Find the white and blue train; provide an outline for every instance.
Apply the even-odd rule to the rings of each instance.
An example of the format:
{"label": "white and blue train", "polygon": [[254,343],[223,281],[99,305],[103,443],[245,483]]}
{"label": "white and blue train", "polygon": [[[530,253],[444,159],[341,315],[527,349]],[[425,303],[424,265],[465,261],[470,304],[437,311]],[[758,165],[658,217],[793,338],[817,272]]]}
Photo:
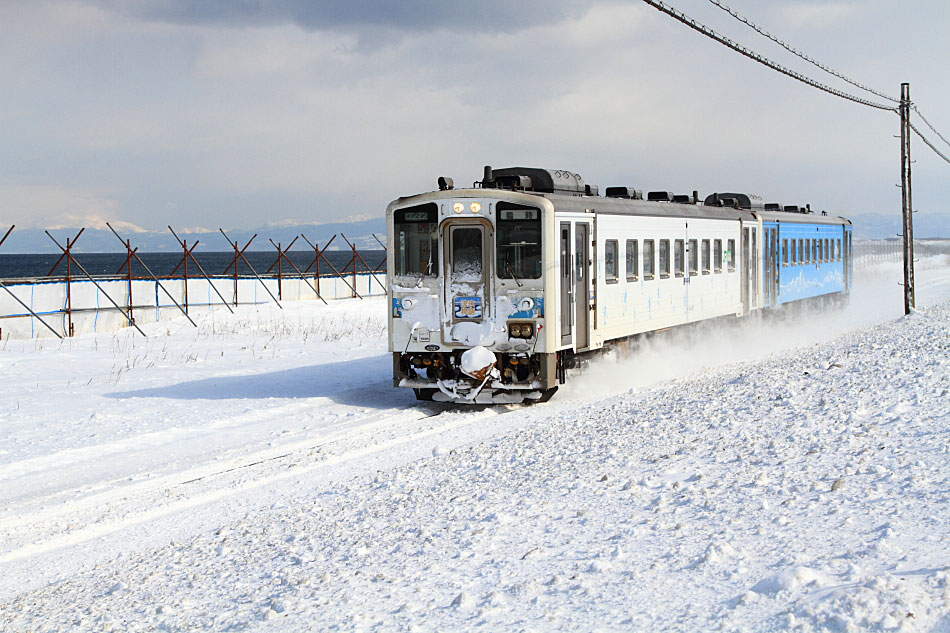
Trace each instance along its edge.
{"label": "white and blue train", "polygon": [[714,318],[739,317],[817,298],[846,298],[852,277],[852,228],[849,220],[811,212],[810,207],[766,205],[742,193],[717,193],[700,200],[697,194],[648,193],[628,187],[608,187],[602,195],[573,172],[532,168],[486,169],[482,180],[456,190],[450,178],[439,178],[439,190],[398,199],[387,207],[389,331],[395,386],[414,389],[419,399],[472,403],[517,402],[548,399],[583,357],[642,334]]}

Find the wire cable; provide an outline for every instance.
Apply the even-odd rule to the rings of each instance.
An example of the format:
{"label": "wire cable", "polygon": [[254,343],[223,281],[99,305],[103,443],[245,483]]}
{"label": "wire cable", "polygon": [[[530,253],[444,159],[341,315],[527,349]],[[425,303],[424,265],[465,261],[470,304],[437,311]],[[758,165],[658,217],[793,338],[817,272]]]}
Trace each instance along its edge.
{"label": "wire cable", "polygon": [[[818,68],[838,78],[855,87],[892,102],[900,103],[899,99],[873,89],[846,76],[823,64],[770,33],[719,0],[707,0],[712,4],[722,10],[768,39],[777,44],[789,52],[806,61]],[[912,103],[911,106],[925,124],[945,143],[950,147],[950,142],[932,125],[920,111],[916,105]]]}
{"label": "wire cable", "polygon": [[942,140],[950,147],[950,142],[931,124],[929,122],[920,111],[915,104],[911,103],[911,107],[916,113],[933,132]]}
{"label": "wire cable", "polygon": [[803,60],[855,87],[895,103],[899,104],[900,100],[862,84],[840,73],[821,63],[776,37],[718,0],[709,0],[709,2],[726,12],[739,21],[745,24],[757,32]]}
{"label": "wire cable", "polygon": [[718,33],[658,0],[642,0],[660,11],[674,18],[700,33],[753,60],[789,77],[830,94],[863,105],[886,111],[897,112],[897,107],[870,101],[828,86],[777,63],[749,49]]}
{"label": "wire cable", "polygon": [[926,145],[927,145],[939,156],[950,165],[950,158],[938,150],[912,123],[908,122],[910,127]]}

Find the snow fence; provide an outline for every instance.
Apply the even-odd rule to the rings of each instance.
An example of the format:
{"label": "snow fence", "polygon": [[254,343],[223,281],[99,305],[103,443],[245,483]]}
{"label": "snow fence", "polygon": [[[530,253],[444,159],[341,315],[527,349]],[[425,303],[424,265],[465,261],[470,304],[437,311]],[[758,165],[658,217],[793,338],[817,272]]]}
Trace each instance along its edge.
{"label": "snow fence", "polygon": [[[267,290],[281,301],[319,300],[312,286],[317,287],[324,300],[353,298],[354,275],[348,275],[345,281],[338,277],[319,277],[319,286],[316,278],[266,278],[259,280],[252,277],[199,279],[161,279],[161,286],[155,280],[123,279],[72,280],[5,282],[6,288],[62,336],[77,335],[92,332],[113,332],[129,325],[125,314],[131,305],[131,316],[138,325],[181,317],[181,312],[165,291],[192,316],[214,309],[224,309],[221,297],[231,305],[263,304],[273,301]],[[17,338],[50,337],[55,336],[7,292],[0,289],[0,339]],[[355,290],[362,297],[385,294],[385,273],[362,273],[355,276]],[[110,302],[109,297],[122,308],[122,313]]]}

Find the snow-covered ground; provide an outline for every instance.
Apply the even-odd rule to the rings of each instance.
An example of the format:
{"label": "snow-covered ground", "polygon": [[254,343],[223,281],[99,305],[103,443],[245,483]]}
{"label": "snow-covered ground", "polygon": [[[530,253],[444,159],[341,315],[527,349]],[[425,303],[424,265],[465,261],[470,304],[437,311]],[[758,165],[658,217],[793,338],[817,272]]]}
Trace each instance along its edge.
{"label": "snow-covered ground", "polygon": [[385,352],[385,305],[379,300],[291,304],[208,314],[196,330],[182,320],[149,326],[148,340],[131,331],[59,341],[2,341],[0,357],[0,631],[389,630],[731,630],[950,631],[950,263],[943,257],[918,267],[918,314],[903,318],[898,264],[862,272],[849,309],[796,321],[771,319],[704,328],[653,340],[628,357],[601,359],[544,405],[464,408],[415,402],[407,391],[391,389],[391,359]]}

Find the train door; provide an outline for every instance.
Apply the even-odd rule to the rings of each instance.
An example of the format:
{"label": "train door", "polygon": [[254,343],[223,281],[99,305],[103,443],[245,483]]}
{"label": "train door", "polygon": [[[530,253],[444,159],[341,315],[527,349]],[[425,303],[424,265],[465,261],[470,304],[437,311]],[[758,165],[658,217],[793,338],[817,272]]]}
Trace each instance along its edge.
{"label": "train door", "polygon": [[764,292],[765,296],[764,303],[765,307],[775,307],[777,296],[777,239],[777,231],[775,227],[765,229],[765,283]]}
{"label": "train door", "polygon": [[[678,248],[674,242],[674,268],[676,268],[676,273],[682,273],[683,281],[683,303],[685,320],[689,321],[693,307],[690,302],[690,281],[691,277],[689,264],[690,258],[694,256],[690,252],[690,244],[688,226],[688,222],[684,223],[683,246],[683,251],[678,258],[676,252]],[[678,259],[682,261],[677,262]]]}
{"label": "train door", "polygon": [[[490,266],[487,256],[486,231],[484,225],[455,223],[448,228],[448,247],[446,255],[446,294],[447,310],[452,316],[452,323],[479,323],[488,319],[490,307],[488,283]],[[469,343],[470,331],[464,328],[453,328],[451,340]],[[453,335],[458,330],[458,336]]]}
{"label": "train door", "polygon": [[570,344],[572,326],[574,322],[573,292],[572,273],[573,268],[571,252],[571,240],[570,223],[564,222],[559,225],[560,235],[560,318],[561,326],[560,330],[561,344]]}
{"label": "train door", "polygon": [[575,223],[574,253],[574,284],[575,324],[576,330],[575,349],[582,350],[589,347],[589,326],[591,302],[590,297],[591,282],[590,277],[590,225],[586,223]]}
{"label": "train door", "polygon": [[851,269],[852,255],[851,235],[844,226],[842,229],[843,233],[842,245],[843,251],[842,261],[844,278],[844,288],[846,292],[850,292],[851,286],[851,281],[852,267]]}
{"label": "train door", "polygon": [[761,259],[759,255],[757,230],[754,226],[751,230],[751,245],[749,261],[751,291],[750,300],[750,307],[755,308],[760,307],[759,300],[759,296],[760,263]]}
{"label": "train door", "polygon": [[749,311],[750,303],[750,230],[747,226],[742,229],[742,238],[740,264],[741,268],[740,275],[742,308],[744,314]]}

